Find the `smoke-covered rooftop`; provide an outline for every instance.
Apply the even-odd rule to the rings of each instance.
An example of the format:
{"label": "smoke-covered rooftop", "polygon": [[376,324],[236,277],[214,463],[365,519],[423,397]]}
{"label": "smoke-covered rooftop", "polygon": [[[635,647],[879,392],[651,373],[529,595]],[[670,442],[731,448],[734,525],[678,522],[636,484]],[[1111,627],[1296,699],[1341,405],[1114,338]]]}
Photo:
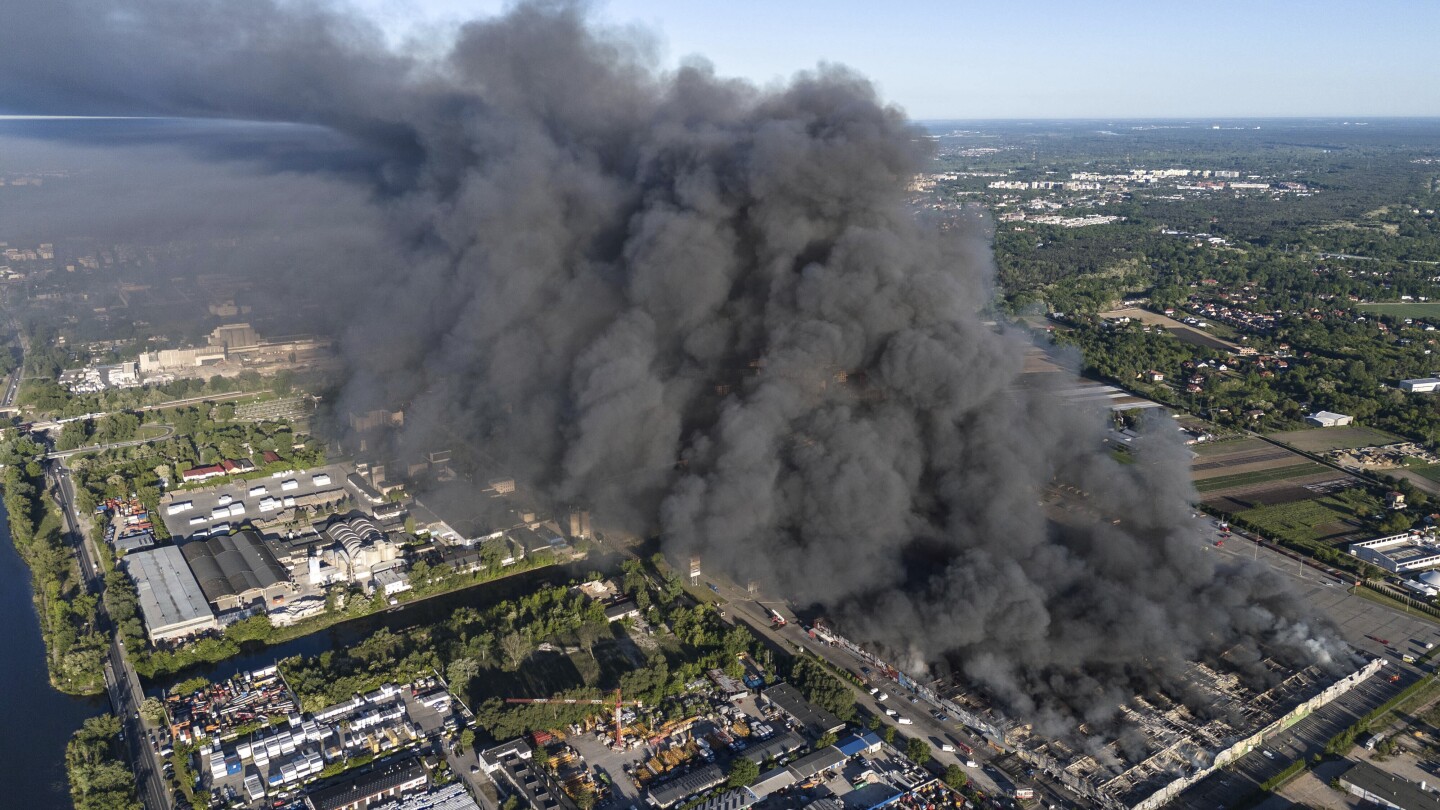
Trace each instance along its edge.
{"label": "smoke-covered rooftop", "polygon": [[[699,59],[671,72],[656,68],[648,35],[593,26],[580,4],[531,2],[424,42],[393,48],[366,20],[326,3],[220,0],[14,0],[0,29],[0,109],[36,113],[166,115],[308,124],[327,135],[280,156],[250,136],[232,150],[202,130],[188,132],[178,153],[136,144],[127,162],[155,168],[124,188],[133,203],[115,211],[71,199],[73,227],[124,227],[133,238],[233,229],[247,235],[229,262],[298,300],[323,295],[348,366],[339,412],[404,408],[403,446],[482,448],[492,466],[557,503],[590,504],[598,524],[659,536],[677,560],[699,552],[707,564],[801,604],[821,604],[855,635],[878,641],[910,663],[954,672],[1046,731],[1122,726],[1124,701],[1140,692],[1185,698],[1189,662],[1227,661],[1250,678],[1264,680],[1269,655],[1298,666],[1329,659],[1328,633],[1270,571],[1207,557],[1187,521],[1192,494],[1183,448],[1160,432],[1123,466],[1101,451],[1099,415],[1016,384],[1026,344],[981,319],[994,294],[986,220],[978,214],[944,228],[909,207],[905,187],[929,161],[928,141],[859,74],[826,64],[765,89],[719,76]],[[1039,508],[1045,489],[1058,480],[1086,489],[1095,519],[1055,523]]]}

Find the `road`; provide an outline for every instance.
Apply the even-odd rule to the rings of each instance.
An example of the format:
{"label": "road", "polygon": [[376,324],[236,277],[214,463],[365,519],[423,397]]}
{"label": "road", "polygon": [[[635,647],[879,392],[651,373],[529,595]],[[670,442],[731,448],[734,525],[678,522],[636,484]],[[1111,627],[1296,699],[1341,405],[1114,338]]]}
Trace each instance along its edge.
{"label": "road", "polygon": [[[112,632],[110,647],[105,666],[105,678],[113,710],[121,720],[125,743],[136,779],[137,789],[147,810],[170,810],[171,806],[164,781],[158,755],[149,742],[149,730],[138,714],[144,695],[138,676],[125,658],[118,636]],[[98,595],[103,594],[104,580],[99,563],[98,550],[91,545],[93,541],[83,529],[84,523],[75,506],[74,484],[61,459],[45,462],[45,473],[62,516],[63,527],[72,541],[88,590]],[[110,624],[102,600],[97,608],[102,625]]]}
{"label": "road", "polygon": [[164,433],[157,436],[100,445],[85,446],[64,451],[50,451],[44,456],[48,459],[64,459],[79,454],[104,452],[110,450],[142,445],[165,440],[174,435],[175,429],[172,425],[152,425],[142,427],[152,427],[157,426],[164,429]]}
{"label": "road", "polygon": [[14,407],[19,385],[23,382],[25,361],[28,350],[28,336],[15,318],[11,317],[9,321],[20,345],[20,354],[15,368],[8,378],[3,399],[0,403],[0,408],[8,409]]}
{"label": "road", "polygon": [[[888,699],[881,702],[864,690],[856,691],[856,705],[896,727],[903,736],[916,737],[931,743],[933,759],[941,766],[958,765],[964,769],[972,782],[987,795],[1000,795],[1004,793],[989,769],[997,767],[995,760],[999,752],[965,732],[958,721],[939,722],[929,713],[936,708],[922,700],[910,701],[912,695],[899,684],[884,678],[864,661],[845,650],[814,639],[794,620],[794,616],[782,602],[757,602],[755,596],[722,578],[707,575],[706,582],[715,586],[710,592],[710,602],[719,601],[729,621],[740,620],[754,631],[789,653],[800,647],[880,688]],[[1034,786],[1047,803],[1059,806],[1081,806],[1074,797],[1050,794],[1044,785],[1017,773],[1005,775],[1011,783]],[[943,752],[938,743],[949,738],[972,748],[976,767],[967,767],[963,751]],[[791,621],[783,628],[773,628],[767,608],[777,608]],[[910,724],[898,725],[899,716],[911,720]],[[897,713],[897,717],[887,716],[886,708]]]}

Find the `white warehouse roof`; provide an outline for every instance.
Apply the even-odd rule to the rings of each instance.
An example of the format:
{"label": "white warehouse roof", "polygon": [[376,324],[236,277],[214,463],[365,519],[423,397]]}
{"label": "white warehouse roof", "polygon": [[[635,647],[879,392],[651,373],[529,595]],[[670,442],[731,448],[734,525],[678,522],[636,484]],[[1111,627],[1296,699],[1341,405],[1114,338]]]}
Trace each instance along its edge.
{"label": "white warehouse roof", "polygon": [[139,604],[149,636],[154,639],[186,635],[214,625],[214,615],[196,578],[177,546],[164,546],[128,554],[122,560],[125,571],[136,583]]}

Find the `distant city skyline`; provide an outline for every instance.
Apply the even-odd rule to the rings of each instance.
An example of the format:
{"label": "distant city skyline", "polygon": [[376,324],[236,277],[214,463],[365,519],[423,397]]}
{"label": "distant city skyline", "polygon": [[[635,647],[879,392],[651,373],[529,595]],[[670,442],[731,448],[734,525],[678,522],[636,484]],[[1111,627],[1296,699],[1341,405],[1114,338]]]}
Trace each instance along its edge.
{"label": "distant city skyline", "polygon": [[[1402,1],[1364,4],[1323,0],[1302,5],[1259,0],[1186,5],[1123,0],[1101,3],[1074,3],[1045,0],[1023,4],[922,2],[890,4],[844,0],[771,3],[744,0],[723,4],[662,3],[655,0],[612,0],[594,5],[593,17],[609,25],[639,27],[657,36],[659,63],[670,68],[695,55],[711,61],[718,73],[767,84],[825,62],[847,65],[874,81],[882,96],[918,119],[1440,116],[1440,69],[1431,57],[1431,38],[1440,28],[1440,4]],[[498,0],[354,0],[395,37],[428,36],[459,20],[498,13],[511,4]]]}

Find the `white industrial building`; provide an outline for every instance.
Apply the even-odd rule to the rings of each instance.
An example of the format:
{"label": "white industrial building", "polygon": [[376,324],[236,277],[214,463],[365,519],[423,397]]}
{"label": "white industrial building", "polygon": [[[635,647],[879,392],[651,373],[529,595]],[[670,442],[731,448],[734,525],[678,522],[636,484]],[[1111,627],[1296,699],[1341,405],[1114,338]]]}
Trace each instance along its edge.
{"label": "white industrial building", "polygon": [[332,543],[310,556],[307,563],[309,581],[312,586],[321,586],[336,582],[351,582],[385,588],[387,596],[408,588],[408,580],[403,577],[404,564],[400,559],[400,550],[385,532],[364,516],[334,519],[322,532]]}
{"label": "white industrial building", "polygon": [[1399,384],[1400,389],[1407,392],[1416,393],[1432,393],[1440,389],[1440,377],[1423,378],[1402,380]]}
{"label": "white industrial building", "polygon": [[177,546],[164,546],[158,548],[130,553],[123,557],[120,564],[136,584],[139,605],[151,642],[181,638],[218,627],[215,616],[197,579]]}
{"label": "white industrial building", "polygon": [[1350,553],[1355,557],[1383,568],[1393,573],[1398,573],[1440,566],[1440,545],[1434,538],[1421,534],[1408,532],[1355,543],[1350,546]]}
{"label": "white industrial building", "polygon": [[1333,427],[1349,425],[1353,423],[1353,416],[1322,410],[1312,414],[1306,418],[1307,423],[1317,427]]}
{"label": "white industrial building", "polygon": [[1432,597],[1440,595],[1440,571],[1431,570],[1422,573],[1412,579],[1403,580],[1403,585],[1408,589],[1427,597]]}

